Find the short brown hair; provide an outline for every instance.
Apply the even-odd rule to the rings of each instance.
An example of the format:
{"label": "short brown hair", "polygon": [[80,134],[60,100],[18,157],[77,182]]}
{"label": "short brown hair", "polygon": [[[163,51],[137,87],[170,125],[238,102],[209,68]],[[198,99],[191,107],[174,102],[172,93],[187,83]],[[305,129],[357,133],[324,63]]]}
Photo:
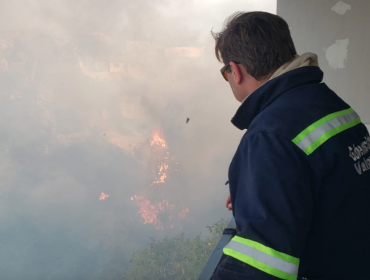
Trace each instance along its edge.
{"label": "short brown hair", "polygon": [[211,32],[216,42],[215,49],[215,53],[218,60],[227,64],[231,61],[237,62],[243,65],[248,73],[257,80],[261,80],[270,73],[291,59],[297,54],[290,32],[288,25],[282,18],[276,15],[265,12],[248,12],[246,13],[236,13],[227,19],[223,30],[219,33]]}

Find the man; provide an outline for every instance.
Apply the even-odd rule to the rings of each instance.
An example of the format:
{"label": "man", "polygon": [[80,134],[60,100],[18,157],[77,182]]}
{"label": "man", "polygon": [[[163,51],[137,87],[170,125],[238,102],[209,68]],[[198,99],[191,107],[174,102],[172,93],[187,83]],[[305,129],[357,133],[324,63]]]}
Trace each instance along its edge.
{"label": "man", "polygon": [[211,279],[245,279],[249,280],[282,279],[346,279],[351,280],[370,279],[370,139],[369,134],[356,112],[322,82],[323,74],[318,66],[317,55],[308,53],[298,57],[286,22],[278,16],[264,12],[238,13],[230,18],[222,32],[213,34],[216,42],[216,57],[226,65],[220,71],[229,84],[236,99],[242,103],[231,122],[238,128],[247,130],[240,143],[229,169],[229,181],[231,201],[227,200],[227,207],[231,208],[236,221],[238,233],[223,250],[227,257],[219,266]]}

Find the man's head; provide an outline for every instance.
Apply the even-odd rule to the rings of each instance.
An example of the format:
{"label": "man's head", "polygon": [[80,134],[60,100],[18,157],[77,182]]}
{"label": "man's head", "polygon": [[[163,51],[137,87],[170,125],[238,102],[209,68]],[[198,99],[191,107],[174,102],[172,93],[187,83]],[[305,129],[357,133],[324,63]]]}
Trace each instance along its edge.
{"label": "man's head", "polygon": [[224,62],[226,70],[223,74],[224,78],[228,80],[236,99],[241,102],[250,94],[262,84],[269,79],[277,69],[296,55],[295,47],[287,23],[279,16],[264,12],[248,12],[246,13],[238,13],[230,17],[227,21],[224,29],[218,33],[212,33],[216,42],[215,49],[216,56],[219,61]]}

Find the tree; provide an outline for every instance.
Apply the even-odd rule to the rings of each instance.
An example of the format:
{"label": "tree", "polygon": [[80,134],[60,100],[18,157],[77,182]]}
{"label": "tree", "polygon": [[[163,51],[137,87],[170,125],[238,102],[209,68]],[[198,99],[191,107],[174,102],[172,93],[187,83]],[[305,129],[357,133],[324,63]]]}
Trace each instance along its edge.
{"label": "tree", "polygon": [[222,219],[217,222],[207,227],[211,234],[204,237],[199,235],[192,239],[185,237],[183,233],[173,237],[166,237],[160,241],[153,238],[148,246],[142,250],[135,252],[131,261],[133,264],[131,269],[123,275],[123,279],[128,280],[192,280],[197,278],[219,240],[223,230],[228,224],[228,220]]}

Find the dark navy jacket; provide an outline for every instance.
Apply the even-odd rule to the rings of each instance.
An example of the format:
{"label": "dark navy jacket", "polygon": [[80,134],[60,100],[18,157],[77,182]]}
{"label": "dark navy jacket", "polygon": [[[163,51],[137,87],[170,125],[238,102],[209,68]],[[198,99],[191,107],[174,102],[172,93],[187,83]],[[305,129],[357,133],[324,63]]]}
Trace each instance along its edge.
{"label": "dark navy jacket", "polygon": [[244,279],[248,280],[287,279],[342,279],[355,280],[370,279],[370,139],[368,131],[355,112],[340,98],[322,82],[323,74],[319,67],[308,66],[296,69],[269,81],[259,88],[243,102],[232,121],[234,125],[240,129],[248,129],[243,137],[230,166],[229,173],[230,191],[234,214],[239,234],[223,251],[229,256],[219,266],[212,279]]}

